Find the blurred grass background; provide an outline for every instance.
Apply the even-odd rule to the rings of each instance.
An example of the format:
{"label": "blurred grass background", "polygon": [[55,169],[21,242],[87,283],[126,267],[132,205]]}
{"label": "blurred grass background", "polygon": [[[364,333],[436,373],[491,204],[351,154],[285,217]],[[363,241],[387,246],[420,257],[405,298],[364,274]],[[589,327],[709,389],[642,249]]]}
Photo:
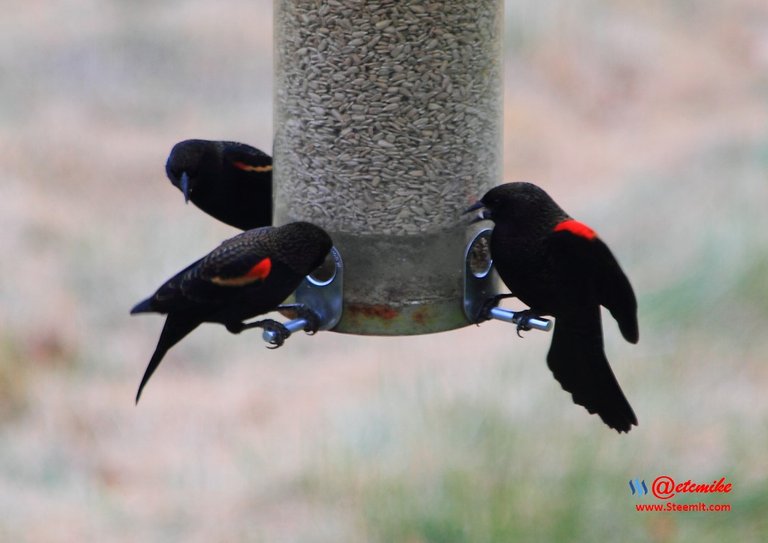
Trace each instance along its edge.
{"label": "blurred grass background", "polygon": [[[631,277],[640,301],[641,342],[636,347],[622,342],[612,322],[606,321],[606,345],[612,365],[641,422],[630,434],[620,437],[571,402],[545,367],[548,336],[532,332],[520,341],[501,323],[415,338],[364,338],[326,334],[293,340],[282,349],[269,353],[257,336],[230,337],[222,327],[203,326],[170,353],[137,408],[131,399],[161,328],[161,318],[129,318],[128,309],[181,267],[235,232],[185,205],[164,177],[163,163],[173,143],[189,137],[242,140],[268,151],[271,147],[271,1],[146,1],[6,2],[0,22],[0,400],[0,541],[347,541],[466,542],[627,540],[656,542],[759,541],[768,533],[768,338],[768,33],[768,6],[761,0],[506,1],[505,177],[540,183],[569,211],[601,232]],[[730,513],[639,513],[627,482],[664,475],[703,482],[726,476],[734,491],[708,501],[733,503]]]}

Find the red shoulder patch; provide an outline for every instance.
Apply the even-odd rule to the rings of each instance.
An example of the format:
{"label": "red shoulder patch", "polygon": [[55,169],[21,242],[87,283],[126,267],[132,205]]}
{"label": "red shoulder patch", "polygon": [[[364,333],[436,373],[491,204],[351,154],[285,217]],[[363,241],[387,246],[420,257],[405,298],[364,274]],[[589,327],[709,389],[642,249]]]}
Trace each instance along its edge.
{"label": "red shoulder patch", "polygon": [[557,224],[554,229],[555,232],[566,231],[578,236],[591,240],[598,236],[593,229],[582,223],[573,219],[568,219]]}
{"label": "red shoulder patch", "polygon": [[232,162],[234,167],[243,171],[261,173],[272,171],[273,168],[272,165],[255,166],[247,163],[239,161]]}
{"label": "red shoulder patch", "polygon": [[246,273],[246,277],[263,280],[270,274],[272,265],[271,260],[269,257],[263,259],[256,264]]}
{"label": "red shoulder patch", "polygon": [[228,287],[239,287],[248,285],[257,281],[266,279],[270,275],[272,264],[271,259],[268,257],[263,259],[250,268],[244,275],[236,277],[227,277],[215,276],[210,279],[215,284]]}

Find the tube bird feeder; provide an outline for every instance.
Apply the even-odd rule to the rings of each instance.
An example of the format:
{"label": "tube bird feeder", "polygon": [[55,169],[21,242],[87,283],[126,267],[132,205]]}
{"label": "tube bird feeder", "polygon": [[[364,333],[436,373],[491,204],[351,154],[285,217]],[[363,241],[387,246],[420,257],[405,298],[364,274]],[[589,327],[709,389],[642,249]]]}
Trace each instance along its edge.
{"label": "tube bird feeder", "polygon": [[343,314],[334,331],[358,334],[395,335],[421,334],[457,328],[469,324],[462,307],[465,246],[474,231],[461,211],[501,180],[503,0],[278,0],[275,4],[274,224],[300,220],[310,221],[328,230],[344,261]]}

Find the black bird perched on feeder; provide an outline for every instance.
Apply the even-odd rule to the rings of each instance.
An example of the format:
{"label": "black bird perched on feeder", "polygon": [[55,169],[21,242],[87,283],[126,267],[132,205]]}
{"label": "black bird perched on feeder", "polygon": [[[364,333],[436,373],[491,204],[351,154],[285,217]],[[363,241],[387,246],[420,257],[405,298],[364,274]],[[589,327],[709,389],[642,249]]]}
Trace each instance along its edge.
{"label": "black bird perched on feeder", "polygon": [[272,160],[270,156],[255,148],[245,144],[227,141],[214,141],[191,139],[176,143],[167,159],[166,170],[168,178],[184,195],[185,201],[191,201],[204,212],[227,224],[243,230],[272,225]]}
{"label": "black bird perched on feeder", "polygon": [[144,387],[168,350],[204,322],[221,323],[233,334],[258,326],[280,325],[274,321],[268,320],[245,324],[243,321],[276,309],[299,285],[304,277],[320,266],[332,246],[331,238],[320,228],[307,222],[296,222],[277,227],[264,227],[247,231],[225,241],[205,257],[195,262],[168,280],[150,297],[138,304],[131,310],[131,314],[154,312],[167,315],[158,343],[144,374],[136,396],[137,403]]}
{"label": "black bird perched on feeder", "polygon": [[[636,298],[628,279],[607,246],[590,227],[573,219],[541,188],[530,183],[516,182],[497,186],[489,191],[466,212],[484,209],[476,220],[489,219],[495,223],[490,242],[490,253],[499,275],[512,294],[530,307],[529,314],[555,316],[553,337],[547,360],[548,365],[563,389],[571,393],[574,402],[599,415],[606,424],[620,432],[628,432],[637,420],[610,367],[604,352],[600,305],[605,306],[617,321],[623,337],[632,344],[639,340]],[[518,329],[527,329],[523,321]]]}

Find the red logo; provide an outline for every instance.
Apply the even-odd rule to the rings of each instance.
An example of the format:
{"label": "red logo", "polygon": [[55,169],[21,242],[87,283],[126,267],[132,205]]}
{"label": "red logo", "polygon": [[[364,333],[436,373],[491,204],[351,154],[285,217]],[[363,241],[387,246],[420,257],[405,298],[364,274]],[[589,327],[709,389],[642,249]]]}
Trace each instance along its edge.
{"label": "red logo", "polygon": [[732,489],[732,483],[726,483],[726,477],[714,481],[710,484],[699,484],[688,480],[677,484],[670,476],[663,475],[658,477],[652,482],[651,491],[655,497],[662,500],[669,500],[678,493],[698,493],[730,493]]}

